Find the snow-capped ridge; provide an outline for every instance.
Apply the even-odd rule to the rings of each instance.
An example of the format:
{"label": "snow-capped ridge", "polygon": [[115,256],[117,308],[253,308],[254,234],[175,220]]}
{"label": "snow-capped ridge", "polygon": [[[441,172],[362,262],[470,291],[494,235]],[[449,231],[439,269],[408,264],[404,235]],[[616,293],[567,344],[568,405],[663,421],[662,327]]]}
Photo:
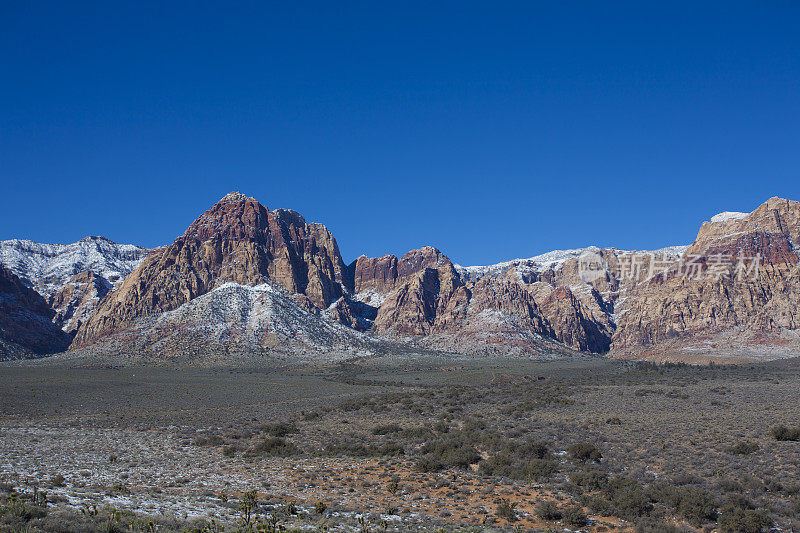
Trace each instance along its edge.
{"label": "snow-capped ridge", "polygon": [[[603,249],[593,245],[581,248],[558,250],[554,250],[525,259],[516,259],[489,265],[470,266],[454,265],[459,274],[466,279],[476,281],[486,276],[492,276],[502,274],[512,267],[518,271],[539,272],[550,269],[555,270],[568,260],[578,258],[587,254],[599,254]],[[688,249],[689,245],[675,245],[653,250],[626,250],[611,248],[617,255],[638,253],[643,254],[663,254],[680,256]]]}
{"label": "snow-capped ridge", "polygon": [[87,236],[74,243],[68,244],[47,244],[24,239],[13,239],[0,242],[0,261],[25,283],[46,298],[56,293],[76,274],[90,270],[96,273],[113,285],[118,284],[128,274],[136,268],[152,249],[128,244],[118,244],[105,237],[99,236]]}
{"label": "snow-capped ridge", "polygon": [[711,217],[710,222],[714,223],[731,221],[732,220],[739,220],[749,215],[749,213],[726,211]]}

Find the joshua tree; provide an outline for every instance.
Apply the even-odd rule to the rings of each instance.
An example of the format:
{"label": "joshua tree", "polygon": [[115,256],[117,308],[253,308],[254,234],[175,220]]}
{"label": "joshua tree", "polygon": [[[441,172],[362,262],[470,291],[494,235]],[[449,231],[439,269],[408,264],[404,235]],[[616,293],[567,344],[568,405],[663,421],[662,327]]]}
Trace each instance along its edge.
{"label": "joshua tree", "polygon": [[257,508],[258,501],[257,500],[257,491],[253,489],[242,494],[239,508],[242,519],[246,527],[250,526],[254,510]]}

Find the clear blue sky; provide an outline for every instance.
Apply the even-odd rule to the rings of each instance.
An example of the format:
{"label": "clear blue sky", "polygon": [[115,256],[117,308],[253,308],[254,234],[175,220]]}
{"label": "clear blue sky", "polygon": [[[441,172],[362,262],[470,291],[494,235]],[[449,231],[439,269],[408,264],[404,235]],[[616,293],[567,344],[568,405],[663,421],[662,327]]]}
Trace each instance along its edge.
{"label": "clear blue sky", "polygon": [[380,255],[433,244],[461,264],[479,264],[591,244],[643,249],[692,241],[701,222],[722,210],[749,211],[774,194],[800,200],[800,2],[366,2],[5,2],[0,7],[0,239],[19,237],[49,242],[72,242],[90,233],[147,246],[170,242],[197,216],[227,192],[238,189],[272,208],[290,207],[331,228],[347,262],[361,254]]}

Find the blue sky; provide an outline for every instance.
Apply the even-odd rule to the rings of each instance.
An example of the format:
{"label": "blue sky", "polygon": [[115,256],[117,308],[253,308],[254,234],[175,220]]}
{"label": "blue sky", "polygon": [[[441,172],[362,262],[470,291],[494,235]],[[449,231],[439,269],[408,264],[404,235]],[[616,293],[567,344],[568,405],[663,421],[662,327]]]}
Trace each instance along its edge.
{"label": "blue sky", "polygon": [[358,3],[248,2],[120,2],[42,3],[4,1],[0,11],[0,239],[19,237],[48,242],[71,242],[91,233],[149,246],[173,241],[192,220],[227,192],[238,189],[272,208],[292,208],[332,229],[347,262],[362,254],[400,253],[425,244],[436,245],[459,264],[479,264],[592,244],[644,249],[693,241],[700,223],[723,210],[749,211],[772,195],[800,199],[800,7],[797,2],[531,2],[509,3],[431,2]]}

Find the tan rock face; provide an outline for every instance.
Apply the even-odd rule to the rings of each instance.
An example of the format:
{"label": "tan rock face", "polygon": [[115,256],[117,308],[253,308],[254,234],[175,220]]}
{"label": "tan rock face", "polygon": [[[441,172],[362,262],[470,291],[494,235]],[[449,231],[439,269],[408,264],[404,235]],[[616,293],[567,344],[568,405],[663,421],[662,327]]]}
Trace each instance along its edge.
{"label": "tan rock face", "polygon": [[391,333],[402,336],[424,335],[434,332],[446,321],[457,321],[460,310],[455,304],[448,309],[449,302],[463,286],[458,275],[449,259],[436,249],[430,246],[419,250],[413,250],[404,255],[397,263],[397,277],[394,283],[394,288],[380,307],[374,325],[375,331],[379,333]]}
{"label": "tan rock face", "polygon": [[378,258],[369,258],[362,255],[353,263],[351,268],[354,270],[353,288],[355,293],[361,293],[365,291],[375,291],[381,293],[388,293],[393,289],[398,277],[397,266],[397,257],[393,255],[388,255]]}
{"label": "tan rock face", "polygon": [[717,222],[711,221],[704,222],[693,245],[687,250],[687,254],[701,254],[722,244],[743,235],[761,232],[776,235],[782,235],[787,237],[795,243],[800,243],[800,202],[773,197],[746,216]]}
{"label": "tan rock face", "polygon": [[717,336],[726,343],[743,342],[756,338],[768,343],[771,337],[779,341],[783,332],[797,329],[800,312],[797,295],[800,290],[798,271],[799,259],[795,245],[800,234],[800,203],[773,198],[748,215],[735,217],[729,220],[707,222],[702,225],[695,243],[686,251],[683,264],[636,287],[632,292],[629,306],[619,321],[613,341],[615,350],[619,351],[671,341],[693,342],[703,338],[714,345]]}
{"label": "tan rock face", "polygon": [[607,351],[610,347],[613,330],[606,321],[606,317],[602,312],[597,316],[578,299],[569,288],[561,286],[557,288],[544,299],[541,305],[541,312],[553,329],[553,337],[566,345],[582,351],[601,352]]}
{"label": "tan rock face", "polygon": [[24,285],[22,281],[7,268],[0,264],[0,358],[52,353],[63,351],[69,346],[72,337],[51,322],[53,312],[41,295]]}
{"label": "tan rock face", "polygon": [[345,270],[336,241],[323,225],[306,222],[298,213],[287,210],[270,211],[253,199],[237,193],[231,193],[216,204],[193,223],[184,234],[162,250],[147,257],[140,267],[127,277],[120,288],[104,299],[94,316],[81,327],[76,337],[76,344],[89,342],[109,332],[125,327],[136,318],[175,309],[227,282],[234,282],[244,285],[255,285],[271,280],[289,291],[306,295],[315,306],[324,308],[341,296]]}
{"label": "tan rock face", "polygon": [[434,247],[428,246],[419,249],[410,251],[399,259],[393,255],[388,255],[377,258],[360,257],[351,265],[354,271],[353,292],[360,293],[367,291],[374,291],[380,293],[387,293],[391,291],[400,283],[404,282],[428,269],[436,269],[446,263],[452,267],[450,260]]}
{"label": "tan rock face", "polygon": [[[191,325],[192,331],[212,331],[202,313],[215,315],[225,300],[216,290],[229,281],[252,287],[266,282],[286,289],[278,299],[259,289],[254,293],[225,292],[257,322],[240,323],[241,314],[225,314],[228,331],[213,342],[221,346],[238,335],[248,339],[225,349],[251,345],[270,350],[292,338],[293,320],[315,317],[303,335],[322,346],[329,334],[343,346],[357,338],[384,339],[467,353],[543,353],[556,347],[628,355],[655,345],[724,338],[727,343],[782,339],[800,327],[800,203],[773,198],[750,214],[726,213],[703,224],[693,245],[684,251],[640,254],[609,248],[570,250],[483,267],[457,267],[435,247],[424,247],[398,256],[362,257],[345,267],[335,239],[322,224],[307,223],[300,214],[289,210],[271,211],[251,198],[232,192],[201,216],[172,244],[150,255],[117,289],[103,297],[90,272],[76,278],[50,303],[60,311],[55,319],[72,327],[91,315],[78,329],[75,347],[113,332],[118,338],[146,331],[151,346],[158,346],[159,332],[143,327],[142,317],[172,330],[171,339],[185,339],[177,330]],[[334,322],[348,327],[353,339],[338,329],[325,329]],[[192,314],[175,310],[193,301]],[[288,313],[292,320],[277,320],[273,313]],[[741,258],[749,258],[742,271],[735,263]],[[587,270],[587,254],[597,264]]]}
{"label": "tan rock face", "polygon": [[72,277],[63,288],[47,300],[49,305],[55,312],[53,322],[60,326],[64,331],[74,334],[82,323],[89,319],[94,313],[99,303],[111,289],[110,284],[103,278],[89,269]]}
{"label": "tan rock face", "polygon": [[448,258],[432,247],[408,252],[398,262],[398,275],[394,287],[378,310],[374,328],[376,333],[403,336],[434,336],[442,343],[442,337],[449,335],[454,337],[444,346],[464,350],[467,342],[478,341],[483,348],[487,344],[498,347],[505,343],[525,351],[537,348],[537,338],[552,338],[577,349],[600,352],[607,350],[610,343],[611,331],[606,324],[598,325],[594,316],[568,289],[558,291],[544,299],[544,307],[537,304],[535,293],[515,276],[485,277],[475,282],[464,282]]}

